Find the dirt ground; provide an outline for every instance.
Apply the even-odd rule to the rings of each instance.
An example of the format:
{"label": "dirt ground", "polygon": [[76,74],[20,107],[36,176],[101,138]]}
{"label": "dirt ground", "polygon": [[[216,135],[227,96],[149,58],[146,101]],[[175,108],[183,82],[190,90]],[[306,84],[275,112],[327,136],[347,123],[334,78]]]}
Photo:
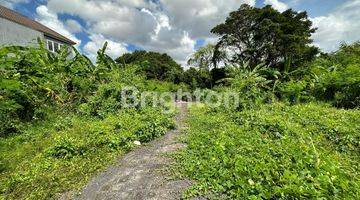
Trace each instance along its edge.
{"label": "dirt ground", "polygon": [[181,131],[184,127],[184,119],[187,113],[187,104],[184,102],[177,102],[177,106],[180,107],[178,115],[176,117],[177,129],[170,131],[164,136],[132,151],[120,158],[117,163],[92,179],[76,199],[90,200],[95,199],[103,200],[108,199],[134,199],[138,200],[147,199],[180,199],[182,191],[189,187],[190,183],[185,180],[171,180],[163,170],[171,161],[169,157],[165,155],[185,146],[176,138],[181,134]]}

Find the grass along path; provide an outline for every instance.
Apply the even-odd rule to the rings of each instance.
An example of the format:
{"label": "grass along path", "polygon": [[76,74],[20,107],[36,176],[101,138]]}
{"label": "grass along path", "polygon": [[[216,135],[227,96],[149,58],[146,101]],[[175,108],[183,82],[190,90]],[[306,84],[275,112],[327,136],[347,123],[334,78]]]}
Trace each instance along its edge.
{"label": "grass along path", "polygon": [[84,187],[95,174],[102,171],[115,162],[121,156],[132,150],[135,146],[134,141],[139,141],[146,143],[167,133],[167,131],[174,128],[173,114],[165,114],[160,110],[151,108],[147,108],[139,111],[133,110],[122,110],[113,114],[109,114],[105,118],[71,115],[55,113],[46,120],[42,120],[23,128],[23,133],[0,139],[0,199],[55,199],[67,191],[79,192]]}
{"label": "grass along path", "polygon": [[[188,187],[189,183],[186,181],[171,181],[162,173],[162,169],[170,162],[169,157],[164,155],[164,153],[169,153],[177,150],[183,147],[183,144],[178,142],[177,138],[181,132],[181,130],[184,126],[184,119],[187,112],[187,104],[183,103],[176,104],[180,107],[180,111],[176,118],[177,129],[170,131],[164,136],[151,142],[150,143],[131,152],[124,156],[114,165],[93,179],[83,190],[79,198],[88,200],[91,199],[176,199],[181,197],[182,191]],[[63,197],[67,200],[67,196]]]}

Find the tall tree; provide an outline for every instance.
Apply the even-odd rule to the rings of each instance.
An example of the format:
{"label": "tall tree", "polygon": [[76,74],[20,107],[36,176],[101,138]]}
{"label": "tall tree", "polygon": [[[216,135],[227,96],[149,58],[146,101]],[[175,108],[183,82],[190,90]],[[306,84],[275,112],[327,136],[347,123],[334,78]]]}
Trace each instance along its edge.
{"label": "tall tree", "polygon": [[208,44],[208,45],[201,47],[192,55],[188,61],[188,65],[192,66],[209,71],[214,68],[216,68],[216,64],[214,61],[214,54],[217,53],[218,60],[219,59],[223,59],[225,58],[225,54],[221,52],[216,52],[216,45],[212,44]]}
{"label": "tall tree", "polygon": [[211,71],[209,70],[214,67],[213,62],[213,58],[215,47],[215,45],[213,44],[208,44],[208,45],[201,47],[192,55],[188,61],[188,65],[203,69],[207,71]]}
{"label": "tall tree", "polygon": [[237,11],[231,12],[225,22],[214,27],[211,32],[221,37],[215,47],[214,60],[219,61],[223,60],[218,56],[222,53],[227,53],[227,62],[238,63],[248,61],[252,67],[262,63],[279,69],[282,71],[288,71],[292,67],[298,66],[299,64],[313,59],[319,51],[317,47],[311,46],[311,34],[317,30],[312,27],[312,22],[309,20],[306,12],[296,12],[291,9],[285,11],[281,13],[270,6],[266,6],[262,8],[257,8],[244,4]]}

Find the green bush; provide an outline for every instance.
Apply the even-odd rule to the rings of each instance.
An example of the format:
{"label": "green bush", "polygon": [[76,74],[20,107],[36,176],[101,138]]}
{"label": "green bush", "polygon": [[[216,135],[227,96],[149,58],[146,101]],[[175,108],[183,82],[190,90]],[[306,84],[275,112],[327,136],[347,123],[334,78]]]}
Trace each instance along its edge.
{"label": "green bush", "polygon": [[15,124],[22,122],[28,122],[38,118],[45,114],[41,110],[51,107],[57,108],[62,107],[74,108],[78,103],[86,101],[86,98],[96,89],[101,69],[103,66],[99,65],[95,66],[85,57],[76,52],[76,56],[72,59],[68,59],[68,49],[64,48],[59,52],[55,54],[51,53],[44,49],[40,41],[40,48],[8,46],[0,48],[0,99],[0,112],[1,126],[0,135],[8,135],[18,131]]}
{"label": "green bush", "polygon": [[[152,140],[154,138],[156,138],[165,134],[167,130],[175,128],[173,122],[166,118],[160,116],[156,116],[155,112],[154,115],[155,116],[145,115],[146,119],[144,118],[145,123],[141,124],[139,128],[134,132],[136,136],[139,140],[141,142],[148,142]],[[149,111],[145,110],[142,111],[144,114]]]}
{"label": "green bush", "polygon": [[346,66],[329,68],[322,70],[321,74],[319,74],[317,82],[315,86],[315,95],[322,100],[332,101],[334,106],[340,107],[351,108],[360,107],[360,88],[359,90],[360,82],[360,64],[351,64]]}
{"label": "green bush", "polygon": [[283,82],[277,86],[277,88],[282,100],[289,101],[293,103],[306,102],[311,101],[315,99],[332,103],[332,105],[342,108],[358,108],[360,105],[360,53],[360,43],[358,42],[350,45],[343,44],[339,50],[333,53],[321,55],[314,62],[307,64],[310,66],[304,68],[296,73],[289,74]]}
{"label": "green bush", "polygon": [[293,104],[307,102],[314,100],[314,97],[312,97],[310,91],[309,93],[310,87],[309,89],[310,85],[307,80],[290,80],[292,81],[285,82],[278,86],[280,89],[281,99],[288,101]]}

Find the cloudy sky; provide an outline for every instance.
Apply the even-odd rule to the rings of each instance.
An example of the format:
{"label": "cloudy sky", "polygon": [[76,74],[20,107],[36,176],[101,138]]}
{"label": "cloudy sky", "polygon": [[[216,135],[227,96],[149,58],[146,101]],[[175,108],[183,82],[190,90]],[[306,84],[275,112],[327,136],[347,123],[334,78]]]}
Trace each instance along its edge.
{"label": "cloudy sky", "polygon": [[24,15],[36,20],[77,42],[78,49],[83,53],[94,59],[97,50],[102,47],[105,40],[109,42],[107,53],[114,58],[124,53],[140,49],[162,52],[171,55],[178,63],[185,64],[187,59],[196,49],[205,44],[217,40],[210,33],[211,28],[224,21],[229,12],[238,9],[244,3],[259,7],[269,4],[280,11],[292,8],[298,11],[306,10],[318,31],[313,36],[316,45],[326,52],[335,51],[341,42],[353,42],[360,39],[360,0],[110,0],[0,0],[0,4],[16,10]]}

